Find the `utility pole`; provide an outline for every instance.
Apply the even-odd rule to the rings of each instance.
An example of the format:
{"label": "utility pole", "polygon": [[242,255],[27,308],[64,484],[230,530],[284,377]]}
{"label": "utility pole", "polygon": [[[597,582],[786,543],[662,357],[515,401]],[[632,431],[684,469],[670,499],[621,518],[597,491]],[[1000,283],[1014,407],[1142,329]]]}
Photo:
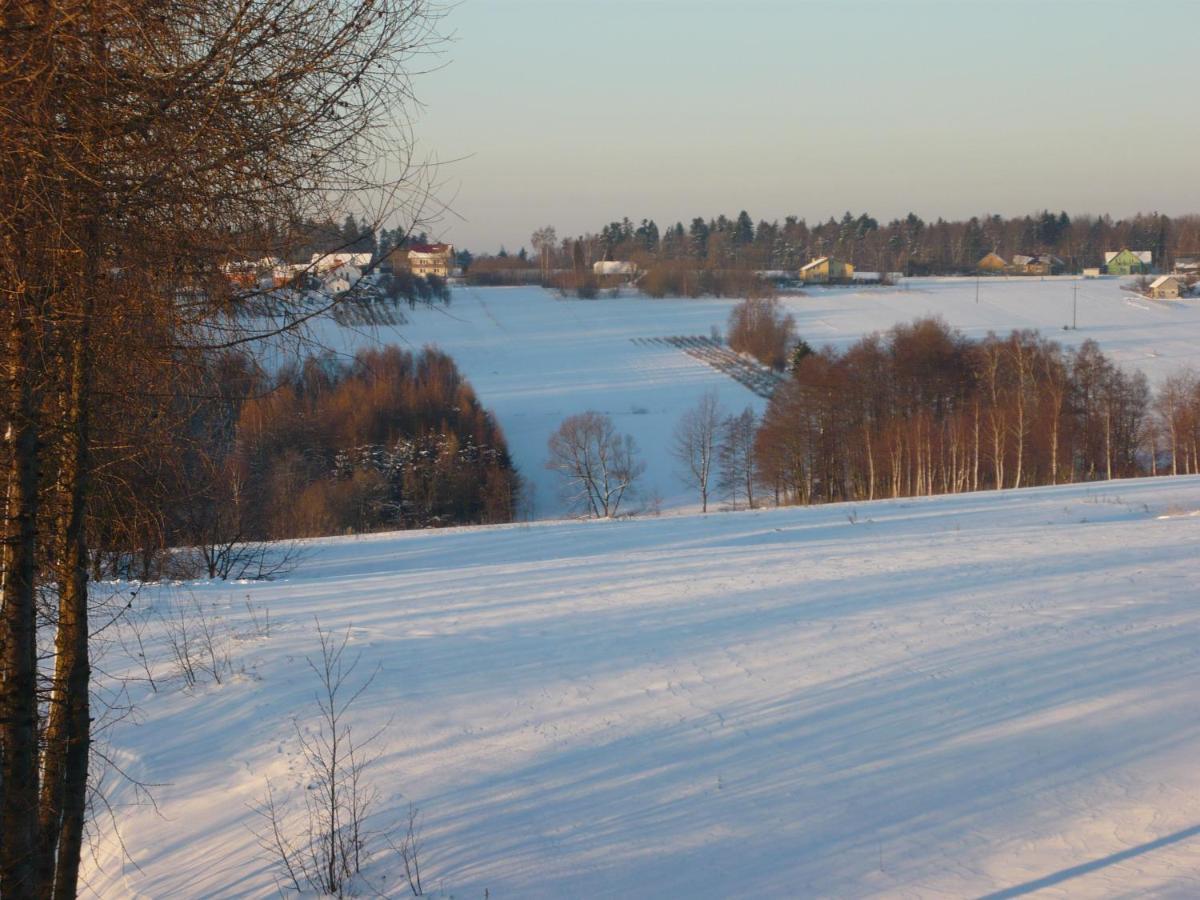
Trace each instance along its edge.
{"label": "utility pole", "polygon": [[978,274],[977,276],[976,293],[975,302],[977,306],[979,304],[980,290],[980,277]]}
{"label": "utility pole", "polygon": [[1072,330],[1077,330],[1077,299],[1078,285],[1073,283],[1073,309]]}

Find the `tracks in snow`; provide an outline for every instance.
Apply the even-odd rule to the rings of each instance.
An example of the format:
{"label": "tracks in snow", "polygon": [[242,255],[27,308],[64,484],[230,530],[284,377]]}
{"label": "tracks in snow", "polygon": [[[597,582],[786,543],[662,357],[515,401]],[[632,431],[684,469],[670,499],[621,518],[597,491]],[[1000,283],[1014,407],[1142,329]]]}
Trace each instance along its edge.
{"label": "tracks in snow", "polygon": [[631,342],[637,345],[655,346],[670,346],[680,350],[740,383],[758,396],[769,399],[783,379],[778,373],[750,358],[734,351],[719,340],[703,336],[670,336],[650,338],[630,338]]}

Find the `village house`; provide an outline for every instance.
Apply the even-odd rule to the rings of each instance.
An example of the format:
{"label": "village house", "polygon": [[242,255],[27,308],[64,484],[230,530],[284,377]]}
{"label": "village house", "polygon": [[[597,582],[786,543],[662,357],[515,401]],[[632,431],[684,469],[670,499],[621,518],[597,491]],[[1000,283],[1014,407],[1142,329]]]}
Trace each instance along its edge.
{"label": "village house", "polygon": [[384,261],[383,267],[392,271],[407,270],[415,276],[427,277],[431,275],[444,279],[450,277],[454,260],[454,249],[452,245],[440,243],[412,244],[402,247],[395,248],[388,253]]}
{"label": "village house", "polygon": [[1062,272],[1065,267],[1065,263],[1057,257],[1050,254],[1041,254],[1032,256],[1022,255],[1015,255],[1013,259],[1013,270],[1015,274],[1031,276],[1041,276],[1058,274]]}
{"label": "village house", "polygon": [[637,265],[629,261],[617,261],[607,260],[605,261],[598,261],[593,264],[593,274],[600,277],[607,276],[634,276],[637,272]]}
{"label": "village house", "polygon": [[1153,281],[1149,288],[1149,296],[1155,299],[1179,299],[1187,290],[1186,283],[1177,275],[1162,275]]}
{"label": "village house", "polygon": [[238,288],[259,291],[271,290],[286,283],[286,279],[278,279],[276,275],[278,270],[286,265],[281,259],[271,256],[265,256],[258,259],[249,259],[228,263],[222,266],[222,270],[231,283]]}
{"label": "village house", "polygon": [[822,257],[814,260],[801,268],[799,273],[801,280],[807,283],[829,283],[850,281],[854,274],[854,266],[847,262],[830,257]]}
{"label": "village house", "polygon": [[994,251],[989,253],[979,260],[977,267],[983,274],[1002,274],[1008,269],[1008,263]]}
{"label": "village house", "polygon": [[1195,276],[1200,275],[1200,257],[1177,257],[1173,269],[1173,274],[1188,276]]}
{"label": "village house", "polygon": [[318,277],[345,265],[349,265],[361,271],[365,269],[370,265],[373,253],[368,252],[336,252],[332,253],[314,253],[311,258],[309,268]]}
{"label": "village house", "polygon": [[342,274],[330,274],[323,279],[321,285],[323,292],[330,296],[336,296],[347,292],[352,288],[352,283],[346,275]]}
{"label": "village house", "polygon": [[1105,267],[1108,274],[1122,276],[1146,274],[1150,272],[1153,260],[1152,251],[1132,251],[1127,248],[1123,248],[1119,251],[1105,251]]}

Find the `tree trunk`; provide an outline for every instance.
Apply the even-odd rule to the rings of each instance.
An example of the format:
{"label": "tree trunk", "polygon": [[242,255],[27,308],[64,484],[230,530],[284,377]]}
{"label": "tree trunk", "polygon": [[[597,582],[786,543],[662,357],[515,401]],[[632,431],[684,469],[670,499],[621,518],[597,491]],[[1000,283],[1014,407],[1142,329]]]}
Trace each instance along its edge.
{"label": "tree trunk", "polygon": [[85,814],[90,737],[87,552],[85,534],[89,434],[91,301],[85,298],[79,333],[72,347],[70,384],[64,411],[65,433],[59,480],[63,500],[62,541],[58,565],[59,617],[56,639],[56,659],[50,715],[46,730],[40,815],[41,845],[39,878],[44,896],[66,899],[76,895]]}
{"label": "tree trunk", "polygon": [[37,897],[38,797],[38,755],[35,591],[40,447],[38,402],[31,362],[35,357],[34,316],[27,305],[11,298],[6,387],[10,398],[4,442],[8,463],[4,534],[0,624],[0,745],[3,749],[0,777],[4,789],[0,801],[0,895],[9,900]]}

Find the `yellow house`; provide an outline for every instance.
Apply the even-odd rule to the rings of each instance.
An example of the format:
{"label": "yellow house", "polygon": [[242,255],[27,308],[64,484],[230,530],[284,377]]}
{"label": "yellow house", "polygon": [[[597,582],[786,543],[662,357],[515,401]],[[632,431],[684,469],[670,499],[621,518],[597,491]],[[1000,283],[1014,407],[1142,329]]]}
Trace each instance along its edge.
{"label": "yellow house", "polygon": [[995,252],[990,252],[978,262],[977,267],[980,271],[987,273],[1000,273],[1005,271],[1008,267],[1008,263]]}
{"label": "yellow house", "polygon": [[852,279],[854,272],[854,266],[847,262],[830,257],[822,257],[812,261],[800,269],[800,279],[807,283],[825,283],[847,281]]}
{"label": "yellow house", "polygon": [[1150,285],[1149,294],[1153,299],[1178,299],[1186,290],[1186,286],[1182,279],[1173,275],[1163,275],[1154,280]]}

